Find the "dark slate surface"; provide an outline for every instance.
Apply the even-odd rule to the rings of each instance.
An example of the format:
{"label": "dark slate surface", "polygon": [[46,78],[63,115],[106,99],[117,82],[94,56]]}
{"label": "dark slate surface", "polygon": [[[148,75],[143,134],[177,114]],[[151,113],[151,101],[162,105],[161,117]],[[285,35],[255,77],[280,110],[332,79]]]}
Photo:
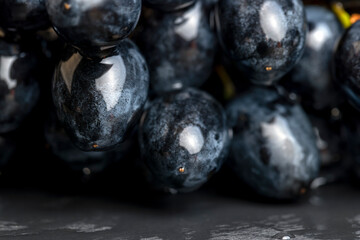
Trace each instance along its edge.
{"label": "dark slate surface", "polygon": [[0,239],[82,239],[95,240],[106,239],[110,240],[131,239],[218,239],[280,239],[286,235],[295,239],[307,239],[311,240],[324,239],[355,239],[360,237],[360,209],[359,205],[360,191],[346,185],[334,185],[318,189],[305,200],[296,203],[278,204],[262,203],[228,195],[223,195],[212,189],[207,188],[191,194],[147,198],[134,202],[122,200],[120,195],[115,198],[102,195],[53,194],[45,191],[6,189],[0,189]]}

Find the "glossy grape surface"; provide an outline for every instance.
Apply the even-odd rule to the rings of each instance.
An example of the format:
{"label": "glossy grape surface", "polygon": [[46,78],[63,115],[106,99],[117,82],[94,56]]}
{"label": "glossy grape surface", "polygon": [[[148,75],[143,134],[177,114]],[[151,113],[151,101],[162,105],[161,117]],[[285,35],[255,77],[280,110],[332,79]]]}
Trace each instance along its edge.
{"label": "glossy grape surface", "polygon": [[217,6],[215,19],[220,42],[224,50],[231,59],[237,62],[239,69],[243,71],[253,83],[267,85],[274,83],[291,70],[291,68],[295,65],[302,55],[305,46],[306,28],[306,24],[303,5],[300,0],[222,0]]}
{"label": "glossy grape surface", "polygon": [[62,161],[68,166],[75,171],[82,171],[86,174],[102,171],[108,167],[112,164],[121,160],[125,157],[127,153],[131,148],[131,143],[127,141],[123,143],[115,150],[103,152],[85,152],[80,150],[73,145],[61,124],[56,118],[55,113],[47,123],[45,127],[45,137],[51,149],[53,154]]}
{"label": "glossy grape surface", "polygon": [[311,182],[317,175],[320,164],[319,154],[316,145],[316,138],[312,127],[306,115],[300,106],[293,104],[273,90],[260,88],[252,88],[229,104],[227,109],[228,121],[233,130],[234,134],[233,140],[231,146],[231,165],[236,174],[250,186],[259,194],[268,197],[279,199],[288,199],[295,198],[302,195]]}
{"label": "glossy grape surface", "polygon": [[116,45],[121,40],[128,36],[133,30],[138,22],[141,11],[141,0],[54,0],[47,0],[46,5],[48,13],[56,31],[68,42],[81,50],[84,55],[93,55],[92,51],[100,49],[106,49],[107,47]]}
{"label": "glossy grape surface", "polygon": [[291,81],[284,79],[285,86],[290,90],[300,95],[302,104],[317,109],[322,109],[337,106],[341,100],[337,89],[333,82],[331,66],[336,45],[340,39],[344,30],[334,14],[329,10],[323,7],[315,6],[309,6],[305,7],[307,19],[308,27],[308,32],[306,40],[306,45],[304,54],[300,61],[293,69],[290,74]]}
{"label": "glossy grape surface", "polygon": [[149,171],[153,185],[164,190],[185,192],[194,190],[206,182],[210,176],[218,171],[225,159],[229,137],[226,125],[226,120],[224,111],[220,104],[207,94],[198,90],[192,89],[187,89],[182,91],[173,93],[157,99],[152,102],[147,110],[143,113],[139,134],[140,143],[143,159]]}
{"label": "glossy grape surface", "polygon": [[83,151],[98,151],[111,149],[123,141],[126,135],[138,119],[147,98],[149,82],[149,78],[147,66],[144,59],[135,45],[129,40],[124,40],[118,45],[117,50],[114,54],[106,58],[99,60],[91,60],[83,57],[77,52],[72,49],[67,53],[57,67],[54,75],[52,92],[54,101],[58,115],[73,143]]}
{"label": "glossy grape surface", "polygon": [[151,85],[153,90],[159,94],[173,90],[189,87],[197,87],[203,84],[211,74],[216,50],[216,37],[209,25],[202,3],[198,2],[197,4],[183,11],[167,13],[157,13],[148,18],[145,30],[141,37],[143,44],[143,51],[149,65]]}
{"label": "glossy grape surface", "polygon": [[342,88],[350,101],[356,108],[360,109],[360,44],[360,23],[359,21],[354,24],[346,31],[341,40],[337,49],[334,60],[333,67],[335,74],[335,78],[340,87]]}

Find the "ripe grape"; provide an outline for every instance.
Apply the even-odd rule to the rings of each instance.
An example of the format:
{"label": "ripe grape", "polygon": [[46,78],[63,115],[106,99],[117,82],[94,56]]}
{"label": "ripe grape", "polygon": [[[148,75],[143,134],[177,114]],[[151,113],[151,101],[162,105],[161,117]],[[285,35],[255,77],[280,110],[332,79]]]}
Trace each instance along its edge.
{"label": "ripe grape", "polygon": [[157,13],[147,18],[145,29],[140,37],[142,42],[142,49],[148,62],[152,89],[158,94],[188,87],[197,87],[203,84],[211,74],[216,50],[216,37],[209,25],[202,3],[199,1],[197,4],[185,10],[181,11],[166,13]]}
{"label": "ripe grape", "polygon": [[236,61],[239,69],[243,71],[253,83],[265,85],[270,85],[288,73],[301,57],[305,46],[306,24],[303,5],[300,0],[223,0],[217,5],[215,19],[220,43],[223,49],[232,60]]}
{"label": "ripe grape", "polygon": [[186,89],[182,91],[170,93],[151,102],[149,108],[143,113],[139,132],[139,136],[142,155],[150,176],[150,180],[155,187],[163,190],[184,192],[191,191],[199,187],[207,181],[210,176],[218,171],[225,159],[229,138],[224,110],[218,102],[209,95],[198,90],[192,89]]}
{"label": "ripe grape", "polygon": [[46,5],[51,21],[56,31],[68,42],[77,48],[81,50],[83,54],[91,56],[95,54],[93,51],[98,52],[107,48],[112,47],[119,43],[122,39],[126,38],[134,29],[139,19],[141,11],[141,0],[65,0],[47,0]]}
{"label": "ripe grape", "polygon": [[299,105],[294,104],[271,89],[257,88],[253,88],[240,96],[230,103],[227,109],[228,121],[233,130],[234,134],[233,140],[231,146],[231,165],[236,174],[259,194],[268,197],[279,199],[288,199],[295,198],[303,194],[306,189],[314,178],[316,177],[319,170],[320,162],[314,131],[306,115]]}
{"label": "ripe grape", "polygon": [[334,14],[330,11],[323,7],[315,6],[308,6],[305,8],[307,18],[308,28],[308,32],[306,40],[306,45],[304,54],[300,61],[293,69],[290,74],[290,79],[284,79],[283,82],[287,89],[300,95],[302,104],[314,109],[334,108],[341,102],[340,96],[332,80],[332,76],[331,65],[335,48],[342,35],[344,30]]}
{"label": "ripe grape", "polygon": [[75,49],[70,48],[57,67],[54,75],[52,92],[55,105],[57,109],[58,117],[64,125],[66,131],[75,145],[84,151],[98,151],[107,150],[115,147],[122,142],[140,116],[144,104],[147,98],[149,81],[148,69],[145,61],[135,45],[129,40],[123,40],[117,47],[116,52],[106,58],[97,60],[93,60],[82,57]]}
{"label": "ripe grape", "polygon": [[335,74],[335,79],[344,91],[347,96],[349,100],[356,108],[360,109],[360,81],[359,83],[360,75],[360,22],[358,21],[351,26],[345,33],[342,38],[339,44],[334,58],[333,67]]}
{"label": "ripe grape", "polygon": [[51,149],[53,154],[63,162],[70,168],[75,171],[83,171],[85,174],[90,173],[103,171],[104,169],[108,167],[112,164],[123,159],[131,148],[131,141],[126,141],[123,143],[115,150],[103,152],[85,152],[80,150],[73,145],[61,124],[56,118],[55,114],[51,114],[51,116],[45,126],[45,137]]}

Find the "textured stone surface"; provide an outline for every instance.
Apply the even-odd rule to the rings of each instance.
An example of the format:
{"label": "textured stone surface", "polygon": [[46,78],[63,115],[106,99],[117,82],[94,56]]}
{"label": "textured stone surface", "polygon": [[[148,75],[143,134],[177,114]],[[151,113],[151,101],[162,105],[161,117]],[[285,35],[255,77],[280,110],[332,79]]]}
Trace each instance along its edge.
{"label": "textured stone surface", "polygon": [[227,111],[229,124],[233,129],[234,135],[231,147],[231,164],[237,175],[241,178],[257,192],[261,195],[269,197],[282,199],[298,197],[317,175],[319,169],[320,161],[316,143],[315,135],[308,119],[302,109],[298,105],[294,105],[281,96],[275,91],[267,89],[257,88],[253,88],[239,97],[229,104]]}
{"label": "textured stone surface", "polygon": [[224,50],[230,58],[237,62],[238,67],[247,75],[251,81],[255,83],[268,85],[279,79],[287,73],[295,65],[302,55],[305,46],[306,26],[303,4],[300,0],[221,0],[216,10],[216,22],[219,39]]}
{"label": "textured stone surface", "polygon": [[[18,189],[1,188],[0,204],[3,208],[0,224],[0,238],[12,240],[61,240],[65,238],[75,240],[101,240],[140,239],[144,240],[187,239],[222,240],[259,240],[282,239],[286,236],[292,236],[291,240],[324,240],[357,239],[360,235],[359,231],[360,223],[360,208],[357,203],[360,197],[360,192],[356,189],[345,184],[328,186],[320,189],[305,201],[299,203],[285,204],[273,204],[254,202],[238,197],[220,194],[212,189],[203,189],[198,192],[173,196],[165,196],[156,198],[151,194],[136,195],[131,198],[127,192],[113,190],[122,185],[118,183],[109,187],[110,196],[97,194],[92,187],[87,194],[80,194],[76,192],[72,194],[51,193],[44,191],[27,191],[22,188]],[[229,192],[233,191],[234,186],[229,186]],[[119,197],[113,197],[117,192]]]}
{"label": "textured stone surface", "polygon": [[225,157],[229,138],[226,126],[226,120],[224,111],[220,104],[206,93],[192,89],[187,89],[180,92],[176,92],[157,99],[153,101],[148,109],[143,113],[140,129],[139,136],[144,162],[149,171],[151,180],[156,187],[164,189],[184,191],[190,191],[199,187],[207,181],[209,177],[220,169]]}
{"label": "textured stone surface", "polygon": [[125,136],[138,119],[147,98],[149,81],[148,69],[144,59],[134,44],[129,40],[124,40],[117,48],[117,52],[110,56],[101,60],[90,60],[82,57],[78,52],[69,50],[56,69],[53,82],[53,97],[59,118],[64,125],[67,132],[75,145],[84,151],[95,151],[108,149],[114,147],[124,140]]}
{"label": "textured stone surface", "polygon": [[164,13],[158,12],[147,18],[145,32],[140,36],[142,43],[142,49],[149,65],[151,85],[155,92],[159,94],[173,90],[189,87],[199,86],[203,84],[211,74],[216,50],[216,38],[214,33],[210,27],[202,3],[198,2],[196,5],[183,11]]}

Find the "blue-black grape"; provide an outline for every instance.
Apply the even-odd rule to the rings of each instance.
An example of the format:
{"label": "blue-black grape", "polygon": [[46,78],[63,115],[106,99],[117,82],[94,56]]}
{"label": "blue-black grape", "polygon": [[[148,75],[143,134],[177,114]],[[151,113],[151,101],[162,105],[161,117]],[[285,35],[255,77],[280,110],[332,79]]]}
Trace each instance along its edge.
{"label": "blue-black grape", "polygon": [[236,61],[238,66],[248,77],[253,82],[257,84],[269,85],[278,80],[287,73],[288,73],[301,57],[305,46],[306,26],[303,4],[300,0],[254,0],[250,1],[244,0],[221,0],[217,6],[215,15],[216,23],[219,39],[223,49],[232,60]]}
{"label": "blue-black grape", "polygon": [[355,23],[346,31],[341,40],[336,51],[333,64],[333,68],[335,73],[335,80],[341,87],[344,91],[351,103],[358,109],[360,109],[360,59],[360,21]]}
{"label": "blue-black grape", "polygon": [[18,45],[14,44],[10,44],[0,40],[0,133],[8,132],[17,128],[25,118],[29,114],[36,104],[40,94],[39,86],[36,75],[39,63],[38,58],[34,53],[26,52],[22,51]]}
{"label": "blue-black grape", "polygon": [[152,7],[165,11],[170,11],[179,10],[190,6],[196,2],[196,0],[145,0],[145,3]]}
{"label": "blue-black grape", "polygon": [[306,40],[306,45],[304,54],[300,61],[293,69],[290,74],[290,79],[284,79],[284,84],[287,89],[300,95],[302,104],[315,109],[331,108],[337,106],[341,100],[338,91],[334,85],[332,79],[331,65],[336,45],[340,39],[344,30],[340,23],[332,12],[323,7],[317,6],[307,6],[305,7],[308,26],[308,32]]}
{"label": "blue-black grape", "polygon": [[4,30],[13,31],[24,31],[37,30],[45,28],[50,26],[50,22],[46,10],[45,4],[45,0],[0,0],[0,25]]}
{"label": "blue-black grape", "polygon": [[314,131],[306,115],[299,105],[295,105],[286,98],[279,95],[277,91],[270,89],[256,88],[252,88],[240,96],[230,103],[227,109],[228,120],[230,127],[232,127],[234,136],[231,144],[230,163],[236,174],[259,194],[268,197],[279,199],[290,199],[298,197],[304,192],[311,182],[317,175],[319,170],[320,162]]}
{"label": "blue-black grape", "polygon": [[132,141],[126,141],[119,146],[116,150],[101,152],[85,152],[80,150],[73,145],[61,124],[56,118],[56,116],[52,115],[45,126],[45,137],[52,151],[52,153],[69,167],[75,171],[82,171],[87,174],[97,172],[101,172],[112,164],[122,160],[128,153],[131,149]]}
{"label": "blue-black grape", "polygon": [[149,65],[150,77],[152,89],[159,94],[176,89],[199,86],[205,82],[211,73],[216,51],[216,37],[210,27],[205,13],[201,1],[186,10],[168,13],[163,13],[159,12],[147,18],[146,27],[143,33],[140,37],[142,39],[143,51]]}
{"label": "blue-black grape", "polygon": [[150,180],[156,188],[169,191],[177,191],[184,192],[191,191],[199,187],[207,181],[210,176],[218,171],[225,159],[229,140],[229,134],[226,124],[226,118],[225,113],[221,105],[209,95],[198,90],[192,89],[186,89],[182,91],[170,93],[151,102],[149,107],[144,113],[142,117],[139,133],[140,146],[144,162],[149,172]]}
{"label": "blue-black grape", "polygon": [[76,50],[71,47],[57,67],[54,75],[52,92],[54,101],[58,115],[73,143],[83,151],[96,151],[107,150],[117,146],[126,136],[141,114],[143,106],[147,98],[149,82],[149,78],[147,66],[145,61],[135,45],[129,40],[123,40],[117,47],[116,52],[106,58],[98,60],[93,60],[82,57]]}
{"label": "blue-black grape", "polygon": [[141,0],[83,0],[47,0],[46,5],[51,21],[56,31],[67,41],[74,46],[81,50],[83,54],[92,56],[111,46],[118,44],[118,42],[128,36],[134,29],[139,19],[141,11]]}

